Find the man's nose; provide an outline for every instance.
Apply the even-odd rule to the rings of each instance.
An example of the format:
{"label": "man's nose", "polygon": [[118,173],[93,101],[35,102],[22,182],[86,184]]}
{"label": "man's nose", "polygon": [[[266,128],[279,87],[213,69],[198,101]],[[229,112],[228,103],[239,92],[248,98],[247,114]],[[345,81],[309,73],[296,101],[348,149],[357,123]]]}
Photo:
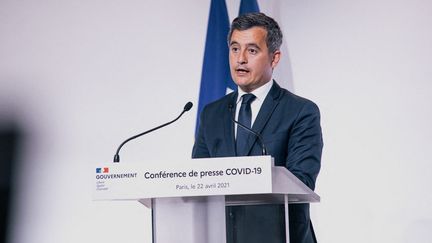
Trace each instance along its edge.
{"label": "man's nose", "polygon": [[246,53],[245,51],[241,51],[241,53],[240,51],[237,59],[239,60],[237,60],[238,64],[246,64],[247,62],[247,58]]}

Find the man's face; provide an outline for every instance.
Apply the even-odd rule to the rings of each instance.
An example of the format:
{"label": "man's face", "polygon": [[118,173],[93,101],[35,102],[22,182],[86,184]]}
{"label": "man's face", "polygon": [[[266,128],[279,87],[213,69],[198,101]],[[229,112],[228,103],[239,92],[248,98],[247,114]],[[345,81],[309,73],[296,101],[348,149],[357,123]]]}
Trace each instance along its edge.
{"label": "man's face", "polygon": [[273,68],[278,64],[280,56],[280,52],[276,51],[270,55],[266,42],[267,31],[261,27],[253,27],[244,31],[234,30],[232,34],[230,41],[229,59],[230,65],[231,75],[235,83],[245,92],[250,92],[260,87],[271,80]]}

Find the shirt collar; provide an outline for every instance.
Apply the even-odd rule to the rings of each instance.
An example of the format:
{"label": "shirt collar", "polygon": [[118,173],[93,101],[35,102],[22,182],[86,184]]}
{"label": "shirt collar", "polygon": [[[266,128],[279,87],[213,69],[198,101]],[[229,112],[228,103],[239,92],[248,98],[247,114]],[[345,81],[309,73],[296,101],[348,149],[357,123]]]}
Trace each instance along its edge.
{"label": "shirt collar", "polygon": [[[274,82],[272,78],[270,81],[258,88],[251,92],[249,92],[253,94],[257,97],[255,98],[261,102],[263,102],[269,92]],[[236,105],[239,102],[244,94],[247,94],[247,92],[243,91],[239,86],[238,89],[238,93]]]}

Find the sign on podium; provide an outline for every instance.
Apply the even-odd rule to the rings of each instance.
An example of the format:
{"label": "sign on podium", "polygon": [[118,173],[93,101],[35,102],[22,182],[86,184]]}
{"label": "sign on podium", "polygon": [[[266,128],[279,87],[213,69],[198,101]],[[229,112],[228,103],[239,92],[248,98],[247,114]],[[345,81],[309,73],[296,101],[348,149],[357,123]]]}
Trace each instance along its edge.
{"label": "sign on podium", "polygon": [[117,163],[96,165],[93,195],[94,200],[135,200],[152,209],[153,231],[153,242],[162,243],[180,242],[199,243],[220,243],[226,242],[225,219],[225,206],[236,205],[279,204],[285,204],[285,215],[287,242],[289,242],[288,203],[302,203],[319,202],[321,198],[305,185],[284,167],[275,167],[272,158],[268,156],[249,156],[245,157],[234,157],[195,159],[190,159],[168,163],[153,161],[140,164]]}

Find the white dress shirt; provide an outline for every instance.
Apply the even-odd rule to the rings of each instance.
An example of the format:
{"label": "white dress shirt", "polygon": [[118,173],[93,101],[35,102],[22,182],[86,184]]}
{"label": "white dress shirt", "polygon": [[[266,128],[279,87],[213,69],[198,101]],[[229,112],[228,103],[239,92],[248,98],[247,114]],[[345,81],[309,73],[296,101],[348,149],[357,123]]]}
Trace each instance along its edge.
{"label": "white dress shirt", "polygon": [[[252,128],[254,122],[263,103],[272,86],[274,81],[273,82],[273,79],[268,82],[262,86],[251,92],[249,92],[253,94],[257,97],[252,101],[251,106],[251,110],[252,114],[251,121],[251,126]],[[237,122],[238,120],[239,112],[242,101],[242,96],[248,93],[243,91],[239,86],[238,89],[238,95],[236,103],[236,112],[235,117]],[[237,134],[237,124],[235,124],[235,129],[234,133],[236,137]]]}

